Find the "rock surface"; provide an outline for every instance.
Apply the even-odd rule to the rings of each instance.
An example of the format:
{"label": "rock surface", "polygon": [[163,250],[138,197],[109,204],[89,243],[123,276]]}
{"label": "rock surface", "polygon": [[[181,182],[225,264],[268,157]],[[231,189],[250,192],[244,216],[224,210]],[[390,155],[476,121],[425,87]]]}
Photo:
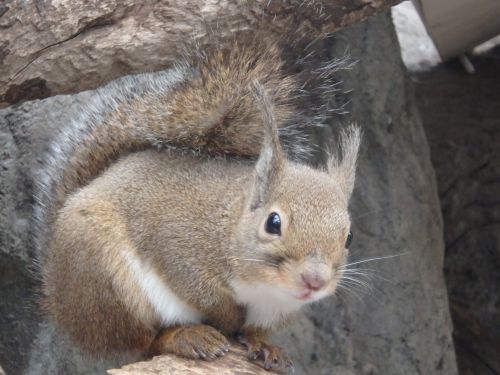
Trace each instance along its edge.
{"label": "rock surface", "polygon": [[11,107],[0,112],[0,266],[0,361],[9,375],[19,374],[26,365],[31,342],[38,329],[39,316],[37,311],[36,298],[37,282],[31,270],[32,248],[29,235],[32,197],[32,187],[35,174],[40,167],[40,158],[57,128],[69,120],[72,113],[71,108],[77,104],[80,98],[84,100],[89,94],[83,94],[76,97],[55,97],[46,102],[36,101],[30,102],[18,107]]}
{"label": "rock surface", "polygon": [[500,155],[500,59],[500,47],[484,55],[471,58],[477,72],[473,75],[468,75],[458,63],[447,63],[430,72],[415,76],[419,105],[431,148],[432,161],[435,167],[444,222],[444,234],[446,249],[445,272],[454,323],[460,374],[488,374],[500,373]]}
{"label": "rock surface", "polygon": [[[348,46],[353,59],[360,61],[353,69],[340,74],[344,89],[353,89],[352,93],[341,93],[334,98],[320,98],[336,105],[352,99],[346,107],[350,114],[336,117],[317,137],[323,146],[331,142],[333,133],[339,122],[357,121],[364,129],[364,138],[355,193],[352,202],[354,228],[353,261],[380,256],[396,256],[389,259],[360,264],[360,268],[372,268],[371,290],[341,292],[339,298],[325,301],[300,314],[290,328],[275,337],[275,341],[288,349],[295,361],[297,374],[381,374],[385,375],[426,374],[457,374],[456,369],[446,291],[442,272],[443,254],[442,224],[434,173],[430,160],[429,150],[410,86],[400,59],[397,42],[389,14],[384,14],[337,33],[316,46],[318,55],[323,61],[343,55]],[[32,180],[38,168],[41,152],[56,129],[63,126],[80,102],[84,102],[93,93],[87,92],[72,96],[61,96],[0,110],[0,128],[2,151],[0,184],[1,240],[0,265],[10,260],[22,271],[31,255],[27,234]],[[84,363],[64,341],[52,342],[53,329],[43,324],[41,333],[36,340],[30,374],[46,374],[56,359],[65,359],[70,373],[83,372]],[[26,361],[26,343],[20,348],[7,343],[2,335],[0,342],[6,349],[0,351],[0,363],[4,364],[9,375],[17,374]],[[6,296],[2,284],[0,300],[7,310],[19,305],[19,298]],[[25,294],[33,296],[32,280],[20,273],[11,277],[20,283],[28,283]],[[16,318],[21,326],[26,327],[34,324],[31,316],[19,314]],[[20,335],[27,343],[33,338],[31,329]],[[89,368],[87,374],[98,372],[95,368]],[[350,293],[357,293],[359,297],[349,298]]]}

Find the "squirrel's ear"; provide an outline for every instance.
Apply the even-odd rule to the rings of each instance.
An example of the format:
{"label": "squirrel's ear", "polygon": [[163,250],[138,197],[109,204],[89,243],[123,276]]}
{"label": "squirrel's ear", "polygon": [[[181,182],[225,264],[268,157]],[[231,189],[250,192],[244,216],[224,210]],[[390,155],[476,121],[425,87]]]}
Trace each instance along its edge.
{"label": "squirrel's ear", "polygon": [[354,125],[352,125],[341,132],[339,142],[339,148],[338,152],[330,154],[327,164],[327,168],[329,173],[339,184],[348,199],[352,193],[354,187],[357,159],[359,149],[361,140],[361,133],[360,128]]}
{"label": "squirrel's ear", "polygon": [[264,204],[268,195],[273,182],[278,179],[283,167],[285,160],[281,146],[279,141],[278,130],[275,118],[274,107],[265,92],[263,88],[258,82],[254,82],[252,86],[252,91],[262,115],[264,132],[263,142],[259,158],[255,167],[255,175],[253,191],[251,196],[250,207],[252,211]]}

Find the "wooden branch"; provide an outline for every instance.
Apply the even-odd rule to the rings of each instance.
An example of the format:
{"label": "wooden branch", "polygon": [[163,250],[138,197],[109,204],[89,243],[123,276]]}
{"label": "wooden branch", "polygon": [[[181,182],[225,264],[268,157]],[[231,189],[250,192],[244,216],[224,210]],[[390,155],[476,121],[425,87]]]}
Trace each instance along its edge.
{"label": "wooden branch", "polygon": [[171,355],[158,356],[149,361],[140,362],[128,365],[120,369],[114,369],[106,371],[111,375],[210,375],[214,374],[225,375],[272,375],[273,373],[265,370],[253,363],[247,360],[244,350],[241,347],[233,345],[228,353],[223,357],[211,362],[191,360],[181,358]]}
{"label": "wooden branch", "polygon": [[400,1],[396,0],[240,0],[218,1],[184,0],[143,1],[139,0],[104,0],[89,2],[85,0],[33,1],[13,0],[0,4],[0,108],[21,101],[95,88],[106,82],[126,74],[164,69],[172,64],[181,54],[182,41],[195,40],[201,44],[207,43],[207,32],[215,28],[217,34],[227,35],[240,30],[265,28],[280,35],[293,31],[312,38],[320,36],[361,20]]}

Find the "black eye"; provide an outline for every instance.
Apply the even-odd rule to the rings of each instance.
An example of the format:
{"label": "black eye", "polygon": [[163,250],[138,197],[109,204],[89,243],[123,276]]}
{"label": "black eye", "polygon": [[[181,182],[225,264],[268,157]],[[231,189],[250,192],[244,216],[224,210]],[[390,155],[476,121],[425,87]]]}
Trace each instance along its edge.
{"label": "black eye", "polygon": [[346,241],[345,248],[349,248],[349,247],[351,244],[353,239],[353,235],[352,231],[350,231],[347,237]]}
{"label": "black eye", "polygon": [[279,215],[275,212],[274,212],[269,215],[265,225],[265,229],[268,233],[273,234],[281,235],[281,219]]}

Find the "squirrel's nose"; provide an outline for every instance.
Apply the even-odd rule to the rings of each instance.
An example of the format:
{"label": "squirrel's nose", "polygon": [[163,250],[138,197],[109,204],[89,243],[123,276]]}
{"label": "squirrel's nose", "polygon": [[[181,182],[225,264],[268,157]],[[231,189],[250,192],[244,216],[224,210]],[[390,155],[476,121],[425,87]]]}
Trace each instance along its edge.
{"label": "squirrel's nose", "polygon": [[317,273],[315,272],[306,272],[301,274],[301,276],[302,280],[306,287],[313,291],[317,291],[321,289],[325,286],[326,282],[326,280]]}

